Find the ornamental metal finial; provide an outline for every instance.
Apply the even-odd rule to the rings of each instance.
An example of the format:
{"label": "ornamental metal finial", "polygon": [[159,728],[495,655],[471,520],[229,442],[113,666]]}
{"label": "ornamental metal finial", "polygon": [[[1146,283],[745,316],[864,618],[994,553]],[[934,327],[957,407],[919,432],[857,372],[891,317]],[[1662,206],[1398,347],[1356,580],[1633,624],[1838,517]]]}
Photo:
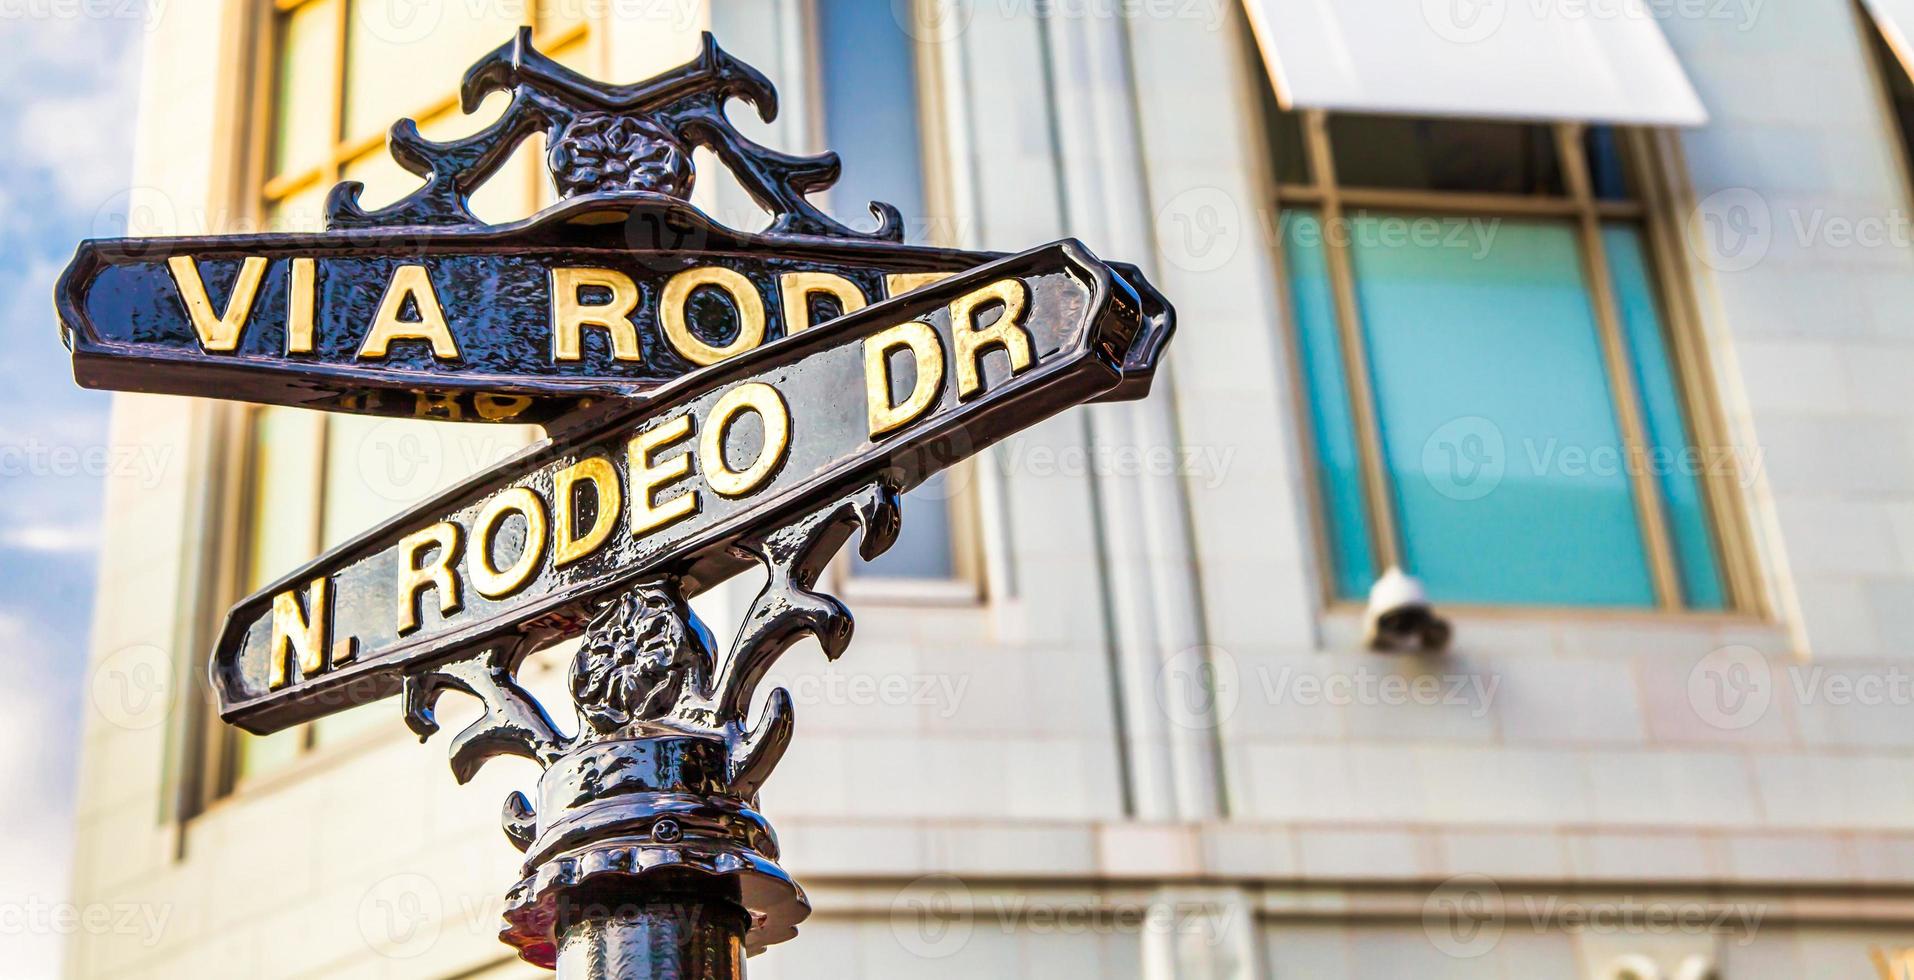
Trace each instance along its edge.
{"label": "ornamental metal finial", "polygon": [[611,205],[646,196],[688,201],[695,181],[692,148],[709,148],[772,219],[768,233],[902,242],[902,215],[890,204],[874,202],[869,207],[880,223],[874,232],[857,232],[822,213],[806,196],[834,185],[841,171],[837,154],[793,155],[762,146],[742,135],[727,117],[724,106],[734,98],[751,103],[767,123],[777,116],[777,98],[771,83],[755,69],[723,51],[709,33],[703,34],[701,54],[692,61],[645,81],[627,85],[602,84],[567,68],[535,49],[529,26],[468,69],[461,88],[461,107],[469,115],[492,93],[507,92],[512,97],[498,120],[472,136],[441,143],[422,137],[414,119],[399,120],[389,131],[389,151],[404,169],[425,179],[425,185],[389,207],[369,211],[360,204],[363,183],[345,180],[333,188],[327,200],[328,230],[374,227],[484,226],[470,209],[470,197],[533,133],[544,133],[549,148],[545,162],[562,199],[589,198]]}

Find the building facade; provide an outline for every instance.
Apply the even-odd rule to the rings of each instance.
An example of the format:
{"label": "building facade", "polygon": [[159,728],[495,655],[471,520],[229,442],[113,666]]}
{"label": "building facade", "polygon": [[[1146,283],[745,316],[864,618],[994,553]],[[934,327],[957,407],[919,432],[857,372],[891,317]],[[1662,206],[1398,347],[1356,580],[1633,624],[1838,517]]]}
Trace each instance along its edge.
{"label": "building facade", "polygon": [[[687,60],[705,29],[779,85],[783,113],[752,136],[779,149],[844,155],[829,210],[868,227],[864,201],[897,203],[914,242],[1015,251],[1068,235],[1142,268],[1177,305],[1181,330],[1151,399],[1066,412],[912,492],[896,552],[831,572],[859,619],[851,654],[835,664],[793,650],[772,677],[794,692],[799,734],[762,801],[816,910],[796,940],[751,961],[759,977],[1564,977],[1613,978],[1914,977],[1914,668],[1894,622],[1914,601],[1914,267],[1909,220],[1914,97],[1897,3],[1415,4],[1339,9],[1286,0],[1109,3],[1021,0],[211,0],[164,6],[144,50],[133,230],[160,235],[314,228],[334,182],[362,180],[370,205],[400,197],[413,181],[384,154],[386,127],[410,115],[427,135],[470,133],[499,106],[462,115],[454,93],[465,66],[530,23],[544,51],[592,76],[629,82]],[[209,714],[204,657],[225,606],[314,554],[535,439],[531,430],[118,395],[113,439],[167,451],[160,483],[110,482],[79,803],[74,900],[152,912],[153,929],[80,933],[68,952],[73,976],[532,977],[493,936],[518,857],[497,828],[498,801],[536,775],[502,761],[458,787],[438,743],[418,745],[388,701],[263,739],[230,731]],[[1372,652],[1370,591],[1393,568],[1414,576],[1454,635],[1444,652]],[[482,218],[513,220],[553,200],[534,146],[479,194]],[[716,166],[704,166],[695,200],[724,223],[753,229],[758,212]],[[756,584],[734,582],[698,602],[715,629],[731,627]],[[563,648],[529,664],[526,684],[562,706]]]}

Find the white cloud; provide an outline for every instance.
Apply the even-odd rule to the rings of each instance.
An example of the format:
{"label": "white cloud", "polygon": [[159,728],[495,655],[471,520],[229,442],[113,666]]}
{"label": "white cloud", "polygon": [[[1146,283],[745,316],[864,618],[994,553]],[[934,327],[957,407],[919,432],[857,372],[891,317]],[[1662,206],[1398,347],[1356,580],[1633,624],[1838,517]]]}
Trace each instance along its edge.
{"label": "white cloud", "polygon": [[128,186],[127,135],[113,131],[113,125],[74,124],[76,120],[111,119],[126,112],[121,100],[109,93],[94,93],[87,96],[44,101],[25,108],[18,119],[15,138],[28,161],[46,169],[68,200],[89,212],[105,203],[108,198]]}
{"label": "white cloud", "polygon": [[91,551],[99,546],[99,537],[97,524],[74,526],[44,525],[19,526],[0,531],[0,545],[26,551],[76,553]]}
{"label": "white cloud", "polygon": [[138,83],[138,30],[111,30],[112,23],[48,19],[15,22],[0,33],[8,57],[0,67],[0,89],[23,94],[8,100],[17,101],[11,150],[20,163],[43,171],[74,204],[89,211],[126,184],[129,175],[132,132],[127,110]]}

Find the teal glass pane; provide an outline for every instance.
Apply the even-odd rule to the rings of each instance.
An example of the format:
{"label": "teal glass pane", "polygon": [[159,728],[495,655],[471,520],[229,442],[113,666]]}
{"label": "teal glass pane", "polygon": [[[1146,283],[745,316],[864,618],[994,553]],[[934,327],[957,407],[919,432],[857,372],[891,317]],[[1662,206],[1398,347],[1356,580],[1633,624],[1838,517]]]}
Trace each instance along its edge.
{"label": "teal glass pane", "polygon": [[1570,223],[1367,214],[1353,219],[1350,244],[1387,465],[1393,474],[1406,565],[1440,602],[1651,607],[1655,600],[1574,228]]}
{"label": "teal glass pane", "polygon": [[1303,373],[1308,391],[1310,422],[1316,457],[1316,476],[1333,568],[1331,573],[1337,597],[1363,598],[1377,575],[1372,562],[1369,526],[1363,498],[1360,463],[1326,263],[1319,215],[1312,211],[1285,211],[1282,215],[1283,245]]}
{"label": "teal glass pane", "polygon": [[1690,434],[1665,337],[1665,331],[1639,227],[1609,222],[1602,230],[1605,251],[1642,403],[1651,453],[1648,463],[1656,479],[1679,570],[1684,603],[1688,608],[1718,610],[1726,607],[1713,528],[1700,480],[1711,460],[1698,453]]}

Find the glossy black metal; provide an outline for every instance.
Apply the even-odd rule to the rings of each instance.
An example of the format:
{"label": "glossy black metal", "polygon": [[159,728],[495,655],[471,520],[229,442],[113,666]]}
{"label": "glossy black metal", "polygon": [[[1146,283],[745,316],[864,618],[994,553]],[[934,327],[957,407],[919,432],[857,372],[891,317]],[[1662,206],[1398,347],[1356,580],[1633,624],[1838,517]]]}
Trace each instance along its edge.
{"label": "glossy black metal", "polygon": [[[685,377],[653,392],[632,409],[558,435],[343,544],[235,605],[216,648],[212,675],[224,719],[262,734],[395,693],[405,672],[492,646],[547,643],[577,633],[604,597],[641,576],[678,574],[693,595],[749,566],[738,542],[800,515],[818,500],[880,480],[902,491],[1021,428],[1118,387],[1133,348],[1157,342],[1132,295],[1078,245],[1062,242],[973,270]],[[503,487],[527,488],[556,520],[561,474],[585,459],[603,459],[614,472],[621,499],[630,500],[637,485],[628,448],[635,437],[687,415],[699,430],[729,392],[753,383],[773,386],[789,408],[789,457],[752,493],[727,497],[697,484],[714,463],[700,450],[683,485],[699,497],[694,514],[645,534],[623,524],[594,552],[561,566],[544,547],[528,580],[508,595],[487,598],[470,585],[477,551],[499,566],[516,561],[526,547],[523,523],[506,523],[488,545],[480,520]],[[1013,373],[1001,352],[984,357],[982,392],[962,397],[953,381],[939,381],[939,398],[908,426],[874,441],[865,428],[866,340],[890,327],[918,321],[933,325],[945,350],[956,351],[950,304],[983,286],[1008,280],[1029,297],[1021,325],[1034,353],[1029,368]],[[271,680],[286,651],[274,634],[275,607],[293,593],[302,606],[313,601],[317,581],[330,597],[327,665],[276,685]],[[438,558],[441,547],[419,552],[407,542],[441,524],[451,526],[450,588],[408,592],[399,573]],[[742,431],[726,447],[754,446]]]}
{"label": "glossy black metal", "polygon": [[563,196],[653,194],[688,200],[694,180],[690,150],[697,145],[710,149],[772,218],[771,233],[902,242],[902,221],[895,207],[874,201],[870,209],[880,219],[877,231],[862,234],[832,220],[805,197],[836,182],[841,167],[836,153],[799,157],[758,145],[741,135],[724,113],[725,102],[737,97],[753,104],[766,123],[777,117],[776,90],[759,71],[725,53],[707,32],[698,58],[663,75],[631,85],[609,85],[581,76],[535,50],[529,27],[469,68],[460,91],[463,109],[472,113],[489,94],[508,91],[513,98],[501,118],[480,133],[445,144],[424,139],[410,119],[394,124],[389,139],[394,157],[407,170],[427,179],[424,187],[391,207],[369,212],[357,205],[362,185],[348,180],[334,189],[328,201],[329,228],[477,224],[469,206],[469,192],[493,174],[520,142],[542,130],[549,148],[547,162]]}
{"label": "glossy black metal", "polygon": [[[1173,329],[1173,311],[1133,267],[1101,262],[1072,240],[1009,256],[902,245],[897,210],[874,202],[877,229],[861,233],[829,219],[805,198],[837,179],[836,155],[788,156],[745,140],[723,115],[733,97],[775,115],[771,84],[709,39],[694,62],[632,86],[598,84],[549,61],[521,34],[468,71],[461,94],[468,113],[490,92],[512,93],[506,113],[479,134],[445,144],[424,139],[409,119],[392,127],[391,153],[425,184],[391,207],[366,210],[352,181],[332,189],[326,233],[84,242],[56,289],[56,306],[81,384],[401,416],[546,424],[548,439],[344,543],[232,607],[209,668],[223,719],[265,733],[399,694],[406,723],[424,740],[438,731],[437,702],[450,690],[478,699],[482,715],[450,738],[450,766],[461,783],[497,755],[527,757],[543,769],[535,792],[505,798],[501,829],[525,857],[499,933],[526,960],[579,978],[742,977],[743,956],[792,937],[810,910],[757,799],[793,735],[792,696],[774,689],[751,718],[758,686],[780,654],[807,637],[836,659],[852,638],[850,609],[816,587],[824,568],[854,537],[867,560],[883,553],[901,527],[901,495],[941,469],[1078,403],[1144,397]],[[696,363],[662,325],[673,276],[716,267],[763,305],[763,342]],[[543,132],[560,203],[522,222],[492,228],[472,216],[470,194],[530,135]],[[621,357],[598,330],[582,331],[576,358],[556,347],[561,301],[605,305],[613,286],[563,296],[559,269],[622,276],[633,340]],[[722,228],[687,203],[697,146],[709,148],[771,216],[761,234]],[[528,654],[582,635],[569,675],[580,731],[565,734],[514,677]],[[730,646],[720,651],[687,600],[752,567],[767,573]],[[683,322],[707,348],[725,347],[747,319],[744,297],[712,302],[679,289]],[[370,358],[369,324],[423,324],[441,306],[444,340],[407,336]],[[822,303],[806,289],[823,273]]]}
{"label": "glossy black metal", "polygon": [[[538,53],[523,32],[469,70],[461,93],[468,112],[492,92],[509,91],[513,99],[498,121],[474,135],[442,145],[422,138],[411,119],[393,125],[388,146],[397,163],[426,180],[422,187],[390,207],[368,211],[358,205],[361,183],[342,181],[328,196],[328,232],[84,241],[54,291],[63,342],[72,349],[76,381],[87,387],[221,398],[368,414],[481,422],[552,423],[597,404],[632,397],[696,368],[661,338],[658,306],[664,281],[687,268],[715,263],[748,279],[764,309],[764,342],[786,336],[796,311],[785,309],[779,277],[791,272],[828,272],[850,280],[868,302],[890,297],[888,275],[958,272],[1002,258],[1002,254],[904,245],[895,208],[874,201],[878,230],[857,233],[825,216],[803,195],[831,186],[840,168],[835,153],[799,158],[760,146],[739,135],[722,110],[732,97],[752,102],[767,121],[776,115],[776,93],[760,74],[727,54],[707,35],[700,58],[645,82],[617,87],[587,80]],[[604,267],[630,276],[643,295],[631,317],[640,351],[620,360],[602,331],[585,330],[578,360],[556,360],[551,331],[553,268]],[[361,346],[399,266],[424,266],[459,354],[446,359],[419,341],[399,342],[386,357],[363,357]],[[546,135],[549,170],[564,199],[537,216],[507,225],[488,226],[471,214],[468,197],[526,137]],[[741,232],[718,225],[689,204],[692,146],[709,147],[772,217],[763,233]],[[241,311],[242,328],[230,349],[209,348],[196,329],[173,262],[190,258],[214,313],[231,312],[244,259],[265,263]],[[310,262],[310,344],[292,342],[294,262]],[[1133,267],[1112,266],[1152,316],[1167,320],[1168,306]],[[701,329],[714,338],[732,336],[739,313],[705,297]],[[1140,397],[1158,352],[1140,352],[1116,398]],[[816,322],[839,314],[841,304],[802,299]]]}
{"label": "glossy black metal", "polygon": [[744,976],[743,934],[747,919],[745,911],[722,898],[698,893],[650,893],[640,902],[613,895],[602,902],[588,903],[579,914],[561,925],[556,964],[560,980],[738,980]]}
{"label": "glossy black metal", "polygon": [[[786,336],[791,318],[782,301],[779,277],[791,272],[828,272],[851,280],[870,302],[890,297],[888,275],[960,272],[1004,257],[997,254],[850,240],[740,233],[716,225],[687,203],[655,196],[572,199],[528,220],[498,227],[347,231],[305,236],[279,235],[135,239],[83,243],[55,292],[64,342],[72,349],[76,381],[87,387],[220,398],[367,414],[474,422],[552,423],[593,405],[632,398],[696,369],[661,334],[658,303],[663,283],[673,274],[707,264],[734,270],[750,281],[764,310],[766,344]],[[631,316],[640,350],[637,360],[617,360],[603,331],[583,330],[578,361],[556,361],[552,349],[550,272],[557,267],[601,267],[630,275],[644,296]],[[437,358],[427,344],[403,341],[378,360],[358,355],[394,270],[407,263],[425,265],[460,353],[456,361]],[[198,337],[167,264],[176,255],[196,259],[215,309],[226,310],[244,257],[268,260],[243,331],[231,352],[208,352]],[[313,350],[288,354],[289,283],[293,259],[314,260]],[[1154,318],[1167,321],[1167,304],[1131,266],[1111,265]],[[700,327],[714,342],[735,335],[736,311],[719,298]],[[1156,361],[1154,352],[1138,351],[1125,388],[1106,397],[1138,398]],[[810,318],[821,323],[841,310],[820,297]]]}

